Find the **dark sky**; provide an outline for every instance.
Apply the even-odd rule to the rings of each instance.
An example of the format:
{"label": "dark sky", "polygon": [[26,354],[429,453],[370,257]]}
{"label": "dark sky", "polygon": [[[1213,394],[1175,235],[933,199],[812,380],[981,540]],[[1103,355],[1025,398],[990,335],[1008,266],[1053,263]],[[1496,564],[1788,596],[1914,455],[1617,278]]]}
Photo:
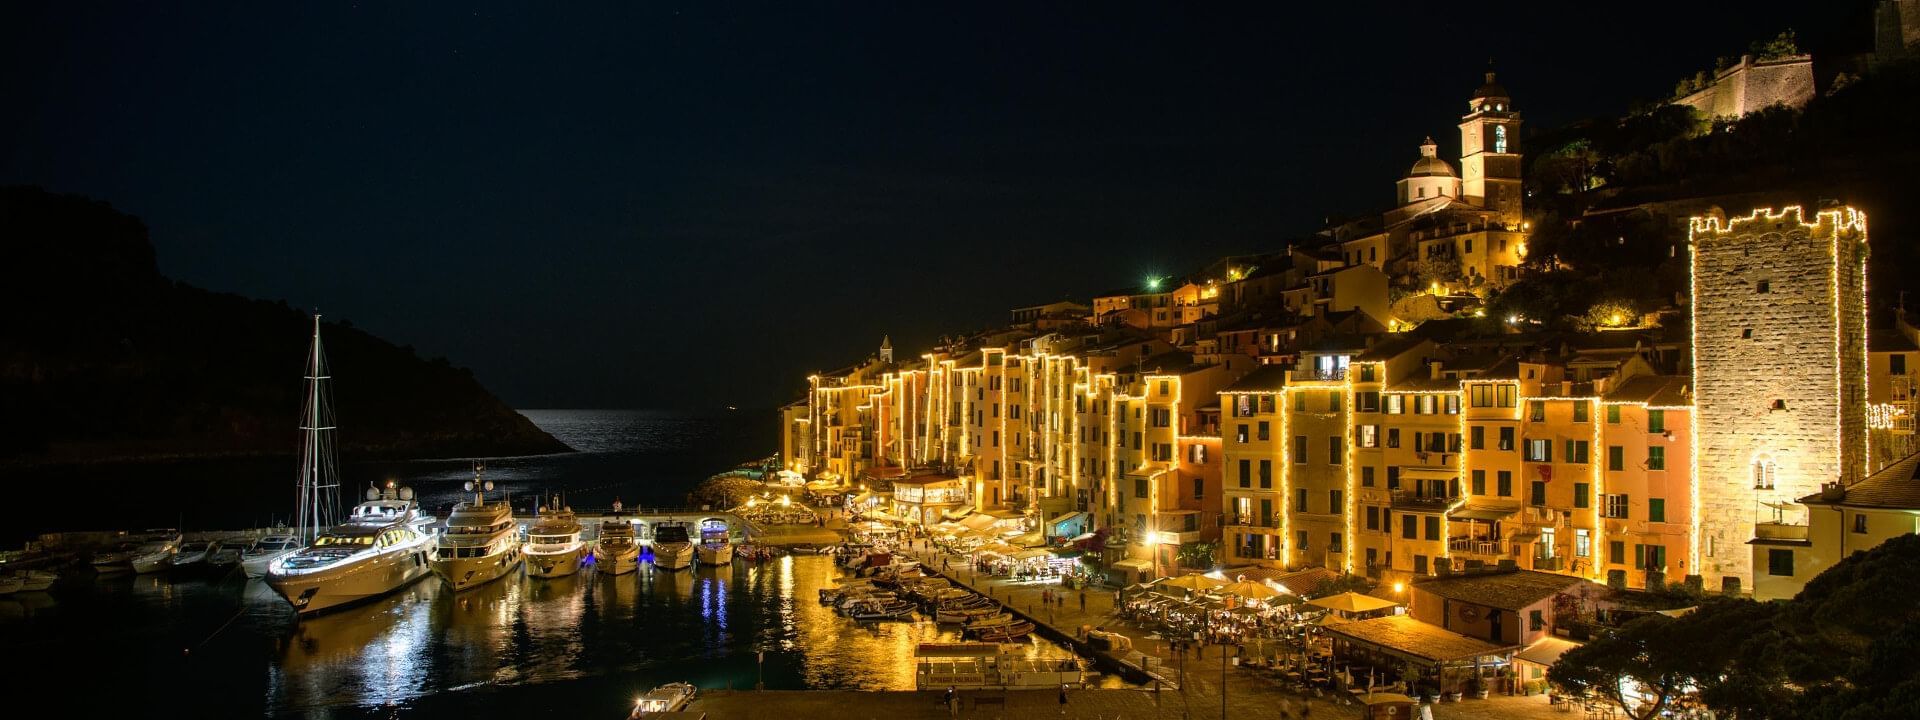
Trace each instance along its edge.
{"label": "dark sky", "polygon": [[98,197],[147,221],[166,273],[199,286],[319,308],[428,355],[448,355],[517,407],[762,407],[785,401],[810,370],[839,366],[870,352],[884,332],[915,352],[939,335],[1004,322],[1007,308],[1091,293],[1230,253],[1277,250],[1330,215],[1382,209],[1424,135],[1458,155],[1457,120],[1491,57],[1531,127],[1620,112],[1631,99],[1660,97],[1681,76],[1789,26],[1816,43],[1864,43],[1871,4],[1716,2],[1351,3],[1149,6],[925,3],[548,3],[464,9],[445,3],[252,2],[109,5],[65,0],[0,8],[0,181]]}

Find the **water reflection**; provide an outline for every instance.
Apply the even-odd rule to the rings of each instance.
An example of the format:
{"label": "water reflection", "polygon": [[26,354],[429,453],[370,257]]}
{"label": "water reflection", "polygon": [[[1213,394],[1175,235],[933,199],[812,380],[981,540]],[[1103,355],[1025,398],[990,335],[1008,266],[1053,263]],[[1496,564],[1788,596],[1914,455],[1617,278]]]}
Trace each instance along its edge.
{"label": "water reflection", "polygon": [[269,699],[274,706],[304,708],[347,702],[364,705],[394,705],[433,690],[428,681],[437,655],[425,652],[445,623],[436,621],[441,582],[418,582],[391,596],[366,605],[303,619],[294,625],[283,643],[279,661],[272,669],[272,683],[283,694]]}

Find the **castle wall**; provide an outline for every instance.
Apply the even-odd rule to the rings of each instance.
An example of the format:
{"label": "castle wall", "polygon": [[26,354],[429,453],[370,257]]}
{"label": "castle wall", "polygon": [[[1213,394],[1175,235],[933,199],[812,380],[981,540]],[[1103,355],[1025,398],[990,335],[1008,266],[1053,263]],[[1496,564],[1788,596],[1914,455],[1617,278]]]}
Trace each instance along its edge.
{"label": "castle wall", "polygon": [[[1751,557],[1744,543],[1754,537],[1754,523],[1775,518],[1774,504],[1790,509],[1794,499],[1817,492],[1822,482],[1859,480],[1867,458],[1865,422],[1865,217],[1849,209],[1820,213],[1813,224],[1805,224],[1797,207],[1776,214],[1761,213],[1723,223],[1714,218],[1697,218],[1693,227],[1693,297],[1694,369],[1698,448],[1696,480],[1702,525],[1701,572],[1712,587],[1729,575],[1752,587]],[[1755,464],[1771,460],[1774,465],[1773,488],[1755,488]],[[1780,518],[1787,522],[1805,521],[1789,509]]]}
{"label": "castle wall", "polygon": [[1739,64],[1718,74],[1712,84],[1678,100],[1677,104],[1692,106],[1704,117],[1738,117],[1777,104],[1783,104],[1795,108],[1803,106],[1815,95],[1812,56],[1801,56],[1779,60],[1757,62],[1750,56],[1744,56]]}

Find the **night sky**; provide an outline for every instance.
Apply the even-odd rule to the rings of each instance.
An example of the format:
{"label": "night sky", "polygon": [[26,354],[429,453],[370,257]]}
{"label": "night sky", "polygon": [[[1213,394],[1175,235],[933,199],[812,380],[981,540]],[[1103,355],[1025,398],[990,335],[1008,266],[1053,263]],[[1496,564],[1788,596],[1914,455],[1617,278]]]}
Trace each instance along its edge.
{"label": "night sky", "polygon": [[102,198],[148,222],[164,273],[196,285],[320,309],[429,356],[447,355],[517,407],[767,407],[790,399],[807,373],[856,361],[890,332],[903,353],[921,350],[937,337],[1006,322],[1006,310],[1129,284],[1151,272],[1178,273],[1220,254],[1278,250],[1333,215],[1382,210],[1425,135],[1458,156],[1457,119],[1491,58],[1531,129],[1623,111],[1631,99],[1664,97],[1678,78],[1790,26],[1806,44],[1857,49],[1869,38],[1870,1],[1837,12],[1825,4],[1732,2],[1319,4],[1266,3],[1241,12],[1213,2],[1175,9],[1093,4],[1064,9],[970,3],[768,4],[545,3],[460,10],[443,3],[248,2],[224,11],[207,4],[6,3],[0,14],[0,181]]}

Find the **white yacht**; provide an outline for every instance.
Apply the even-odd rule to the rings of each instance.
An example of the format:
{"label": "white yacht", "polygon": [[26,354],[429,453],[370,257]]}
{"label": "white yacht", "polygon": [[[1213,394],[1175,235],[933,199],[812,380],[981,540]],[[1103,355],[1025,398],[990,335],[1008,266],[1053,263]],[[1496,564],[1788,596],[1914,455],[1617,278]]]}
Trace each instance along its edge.
{"label": "white yacht", "polygon": [[131,553],[130,562],[135,572],[143,574],[161,572],[170,569],[181,542],[181,535],[176,531],[155,531],[148,539]]}
{"label": "white yacht", "polygon": [[522,544],[516,522],[509,504],[503,501],[486,503],[484,493],[493,490],[493,483],[480,480],[484,465],[475,464],[475,480],[465,484],[465,490],[475,493],[473,503],[460,503],[450,514],[433,562],[433,569],[457,591],[480,586],[518,570],[524,561]]}
{"label": "white yacht", "polygon": [[556,497],[552,508],[539,508],[537,521],[527,531],[527,541],[525,552],[529,574],[534,577],[549,578],[571,575],[579,570],[586,556],[587,546],[581,538],[583,530],[570,507],[563,506]]}
{"label": "white yacht", "polygon": [[690,567],[694,557],[694,545],[690,539],[685,526],[674,524],[659,524],[654,527],[652,547],[654,566],[659,569],[676,570]]}
{"label": "white yacht", "polygon": [[723,540],[718,542],[707,542],[700,545],[697,550],[699,563],[703,565],[725,565],[731,562],[733,554],[733,549],[731,544]]}
{"label": "white yacht", "polygon": [[204,540],[195,540],[185,542],[180,545],[172,560],[172,564],[175,569],[190,570],[196,570],[203,567],[209,553],[215,549],[213,542]]}
{"label": "white yacht", "polygon": [[303,545],[295,535],[270,535],[259,538],[242,552],[240,563],[247,578],[261,578],[266,576],[270,563],[275,560],[298,550]]}
{"label": "white yacht", "polygon": [[639,547],[634,526],[630,521],[623,519],[604,520],[600,525],[596,544],[593,552],[595,565],[603,572],[617,575],[638,571]]}
{"label": "white yacht", "polygon": [[420,516],[410,488],[394,489],[392,482],[384,489],[368,488],[368,501],[354,507],[348,521],[320,534],[311,545],[270,562],[266,582],[302,615],[383,596],[408,585],[432,572],[429,561],[437,538],[425,527],[433,518]]}

